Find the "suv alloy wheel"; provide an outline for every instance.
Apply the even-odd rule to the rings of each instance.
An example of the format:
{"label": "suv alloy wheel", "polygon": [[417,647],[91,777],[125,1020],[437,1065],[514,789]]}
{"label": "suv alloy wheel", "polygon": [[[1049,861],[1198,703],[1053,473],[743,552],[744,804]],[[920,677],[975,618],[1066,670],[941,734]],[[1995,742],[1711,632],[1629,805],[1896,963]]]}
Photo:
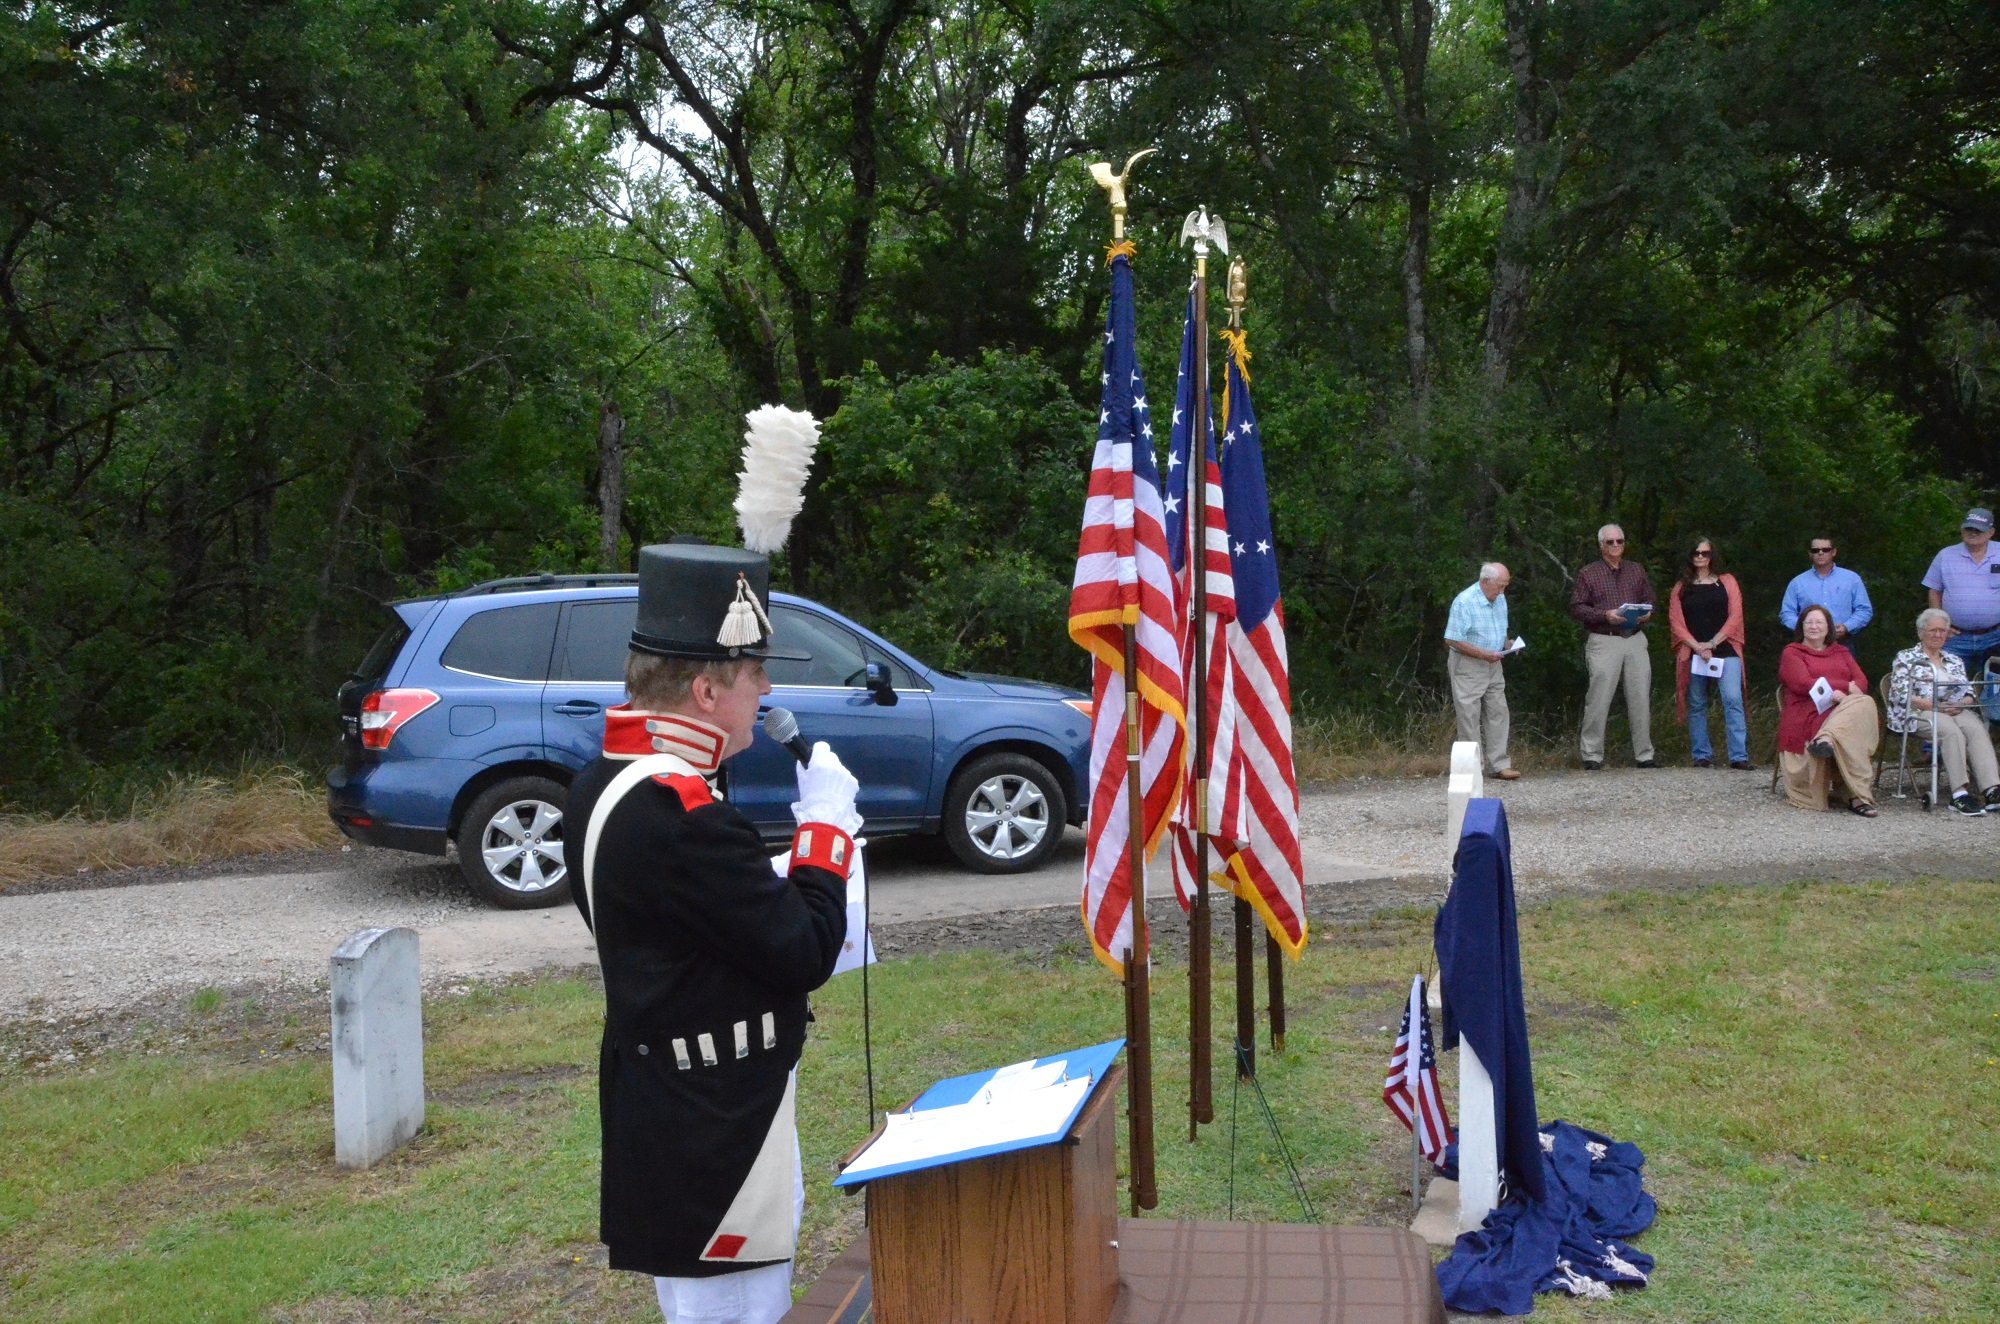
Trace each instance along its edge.
{"label": "suv alloy wheel", "polygon": [[555,905],[570,896],[564,833],[566,787],[542,777],[521,777],[500,782],[479,795],[467,809],[456,836],[461,870],[481,898],[502,909],[526,909]]}
{"label": "suv alloy wheel", "polygon": [[1042,866],[1059,846],[1067,818],[1066,800],[1055,776],[1039,761],[1021,754],[999,753],[979,757],[956,773],[947,793],[943,813],[944,837],[957,859],[973,871],[996,874],[1029,872]]}

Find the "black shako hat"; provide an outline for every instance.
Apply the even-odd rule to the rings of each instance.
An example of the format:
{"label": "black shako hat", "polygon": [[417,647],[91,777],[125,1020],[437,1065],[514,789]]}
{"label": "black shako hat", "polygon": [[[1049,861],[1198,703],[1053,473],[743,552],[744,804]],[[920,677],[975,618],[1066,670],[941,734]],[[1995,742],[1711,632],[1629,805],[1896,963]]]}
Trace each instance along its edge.
{"label": "black shako hat", "polygon": [[739,658],[810,660],[810,653],[773,648],[769,618],[769,557],[737,548],[678,542],[641,548],[638,560],[638,612],[630,647],[660,656],[723,661]]}

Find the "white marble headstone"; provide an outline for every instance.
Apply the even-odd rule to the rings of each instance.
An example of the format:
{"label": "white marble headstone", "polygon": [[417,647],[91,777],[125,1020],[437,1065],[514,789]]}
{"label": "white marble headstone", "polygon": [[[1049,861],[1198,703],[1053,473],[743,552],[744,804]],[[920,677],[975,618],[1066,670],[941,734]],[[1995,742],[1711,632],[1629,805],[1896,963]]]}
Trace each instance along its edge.
{"label": "white marble headstone", "polygon": [[333,1091],[336,1164],[349,1169],[367,1168],[415,1136],[424,1122],[423,1041],[418,934],[411,928],[377,929],[358,931],[340,944],[331,959]]}
{"label": "white marble headstone", "polygon": [[[1479,1228],[1498,1201],[1499,1189],[1496,1112],[1491,1076],[1464,1038],[1459,1041],[1458,1214],[1457,1230],[1461,1233]],[[1479,747],[1475,742],[1457,742],[1453,744],[1448,791],[1448,860],[1454,861],[1470,799],[1483,796],[1483,775]]]}

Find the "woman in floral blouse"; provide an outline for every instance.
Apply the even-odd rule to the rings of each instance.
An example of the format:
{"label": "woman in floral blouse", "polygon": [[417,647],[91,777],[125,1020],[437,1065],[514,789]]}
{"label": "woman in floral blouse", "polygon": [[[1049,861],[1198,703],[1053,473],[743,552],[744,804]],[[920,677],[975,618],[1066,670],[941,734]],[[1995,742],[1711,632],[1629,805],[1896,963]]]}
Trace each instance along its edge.
{"label": "woman in floral blouse", "polygon": [[1916,622],[1920,643],[1896,654],[1887,686],[1888,724],[1891,731],[1933,738],[1951,791],[1951,804],[1956,811],[1973,817],[2000,807],[2000,764],[1971,690],[1963,660],[1943,647],[1951,632],[1950,618],[1942,609],[1932,608],[1919,613]]}

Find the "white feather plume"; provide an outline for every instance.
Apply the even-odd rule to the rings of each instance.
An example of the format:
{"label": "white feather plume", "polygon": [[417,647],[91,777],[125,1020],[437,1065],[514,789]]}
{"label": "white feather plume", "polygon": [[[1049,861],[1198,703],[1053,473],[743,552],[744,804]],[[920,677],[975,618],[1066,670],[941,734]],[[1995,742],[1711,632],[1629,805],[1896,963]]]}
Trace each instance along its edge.
{"label": "white feather plume", "polygon": [[793,520],[803,506],[803,494],[821,429],[811,414],[777,405],[768,405],[748,413],[738,496],[734,506],[747,550],[767,554],[776,552],[787,540]]}

